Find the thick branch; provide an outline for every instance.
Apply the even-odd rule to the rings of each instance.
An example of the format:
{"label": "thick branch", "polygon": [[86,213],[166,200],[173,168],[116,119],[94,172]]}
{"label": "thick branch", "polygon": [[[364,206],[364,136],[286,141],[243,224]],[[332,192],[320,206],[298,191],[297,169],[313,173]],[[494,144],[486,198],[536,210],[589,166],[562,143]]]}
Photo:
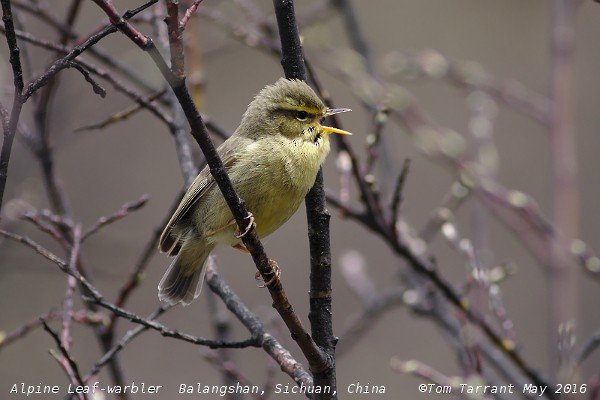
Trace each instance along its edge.
{"label": "thick branch", "polygon": [[[333,333],[331,283],[331,257],[329,227],[330,216],[326,209],[323,176],[322,169],[318,173],[313,187],[307,195],[305,200],[307,217],[311,267],[310,282],[310,306],[309,319],[311,323],[311,332],[314,340],[327,357],[328,367],[320,372],[314,371],[314,382],[316,387],[329,387],[335,389],[331,392],[336,393],[335,352],[335,347],[337,340]],[[294,4],[292,0],[273,0],[280,36],[282,56],[281,62],[286,78],[306,80],[306,74],[301,46],[294,9]],[[334,393],[317,395],[317,398],[338,398]]]}

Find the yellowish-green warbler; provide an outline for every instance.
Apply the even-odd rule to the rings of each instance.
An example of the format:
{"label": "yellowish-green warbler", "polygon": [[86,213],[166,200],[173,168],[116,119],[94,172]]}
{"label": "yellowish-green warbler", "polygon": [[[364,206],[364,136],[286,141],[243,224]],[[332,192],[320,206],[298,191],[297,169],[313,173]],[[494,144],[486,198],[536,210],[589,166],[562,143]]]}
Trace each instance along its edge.
{"label": "yellowish-green warbler", "polygon": [[[246,203],[248,209],[253,215],[258,236],[262,239],[277,229],[293,215],[314,183],[319,169],[330,149],[329,133],[351,134],[342,130],[321,125],[320,121],[325,117],[350,110],[346,108],[328,109],[312,89],[303,81],[282,79],[261,90],[248,107],[239,126],[231,137],[218,147],[218,151],[236,192]],[[162,233],[160,240],[160,250],[175,258],[159,284],[159,300],[172,304],[189,304],[199,295],[205,270],[204,263],[217,243],[244,249],[231,212],[206,166],[191,185]]]}

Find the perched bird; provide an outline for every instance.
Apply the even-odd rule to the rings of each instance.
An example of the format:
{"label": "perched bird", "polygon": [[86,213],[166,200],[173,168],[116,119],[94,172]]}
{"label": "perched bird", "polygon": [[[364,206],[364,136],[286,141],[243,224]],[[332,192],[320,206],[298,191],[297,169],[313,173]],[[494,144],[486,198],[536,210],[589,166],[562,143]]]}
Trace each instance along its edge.
{"label": "perched bird", "polygon": [[[262,89],[249,105],[238,128],[217,150],[221,158],[236,192],[245,202],[254,219],[258,236],[264,238],[285,223],[296,211],[315,181],[317,172],[330,149],[329,133],[347,134],[351,133],[332,127],[323,126],[319,123],[324,117],[351,110],[346,108],[328,109],[312,89],[303,81],[280,78],[277,82]],[[206,166],[196,178],[185,194],[181,202],[162,233],[159,246],[161,251],[176,257],[159,283],[159,299],[168,303],[188,305],[199,295],[205,270],[204,265],[209,254],[218,243],[244,249],[240,236],[236,234],[236,222],[209,170]]]}

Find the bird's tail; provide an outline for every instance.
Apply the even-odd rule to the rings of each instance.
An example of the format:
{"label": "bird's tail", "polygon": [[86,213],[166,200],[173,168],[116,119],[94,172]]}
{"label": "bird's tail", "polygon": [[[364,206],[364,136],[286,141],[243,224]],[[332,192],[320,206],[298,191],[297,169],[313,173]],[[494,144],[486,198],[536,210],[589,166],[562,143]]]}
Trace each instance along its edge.
{"label": "bird's tail", "polygon": [[160,300],[173,305],[181,302],[184,306],[189,304],[200,294],[206,270],[204,263],[215,246],[188,239],[184,243],[177,256],[171,264],[158,285],[158,296]]}

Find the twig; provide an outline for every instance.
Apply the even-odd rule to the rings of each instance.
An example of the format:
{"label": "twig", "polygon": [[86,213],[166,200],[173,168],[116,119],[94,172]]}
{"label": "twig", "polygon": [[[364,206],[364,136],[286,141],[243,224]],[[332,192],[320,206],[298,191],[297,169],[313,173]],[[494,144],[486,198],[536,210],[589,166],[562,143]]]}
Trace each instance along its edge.
{"label": "twig", "polygon": [[358,21],[351,1],[345,0],[331,0],[331,2],[338,10],[342,14],[346,32],[352,46],[357,53],[361,55],[365,63],[367,72],[373,76],[375,69],[373,60],[371,56],[369,47],[361,30],[361,27]]}
{"label": "twig", "polygon": [[50,261],[56,264],[65,272],[68,270],[68,264],[52,253],[34,241],[27,237],[19,235],[0,229],[0,235],[12,240],[22,243],[31,248],[38,253]]}
{"label": "twig", "polygon": [[94,92],[104,98],[106,97],[106,90],[99,85],[91,76],[89,72],[80,64],[75,62],[71,62],[63,64],[62,68],[73,68],[80,72],[84,77],[84,78],[92,87]]}
{"label": "twig", "polygon": [[[416,252],[412,249],[406,238],[399,237],[398,241],[392,242],[387,232],[382,230],[378,225],[372,223],[363,225],[371,229],[385,240],[395,253],[403,258],[407,261],[414,271],[422,275],[438,288],[445,298],[458,309],[462,311],[467,318],[481,329],[494,345],[501,349],[534,383],[546,385],[545,379],[539,373],[524,360],[514,347],[508,346],[501,335],[487,322],[485,316],[470,307],[467,303],[463,301],[461,296],[444,277],[440,275],[435,266],[430,260],[426,259],[424,254]],[[355,219],[362,222],[358,214]]]}
{"label": "twig", "polygon": [[338,356],[346,354],[351,347],[362,337],[385,312],[405,303],[403,297],[406,291],[403,287],[385,291],[372,300],[360,313],[352,317],[344,331],[340,337],[342,338],[339,343],[337,349]]}
{"label": "twig", "polygon": [[6,334],[0,334],[0,351],[17,340],[25,337],[28,333],[42,325],[42,321],[47,320],[51,320],[58,319],[63,315],[57,311],[50,311],[36,318],[30,320],[24,323],[20,326],[14,330]]}
{"label": "twig", "polygon": [[[109,363],[111,359],[128,344],[140,334],[149,329],[149,327],[143,325],[139,325],[126,333],[121,340],[120,340],[96,362],[90,371],[86,375],[83,380],[84,384],[88,382],[91,378],[99,373],[103,366]],[[165,305],[161,305],[157,310],[147,317],[148,320],[153,320],[157,318],[172,307]]]}
{"label": "twig", "polygon": [[406,158],[404,162],[402,169],[398,177],[394,190],[390,207],[391,211],[391,217],[390,222],[392,225],[389,229],[395,237],[394,239],[396,240],[398,234],[397,225],[399,214],[400,205],[403,199],[402,197],[404,185],[409,171],[410,163],[410,159]]}
{"label": "twig", "polygon": [[[356,153],[350,143],[341,135],[336,135],[335,140],[338,150],[346,152],[351,161],[352,172],[359,189],[362,202],[366,205],[365,209],[369,217],[375,225],[379,225],[385,229],[389,226],[383,217],[383,213],[378,194],[373,190],[372,181],[371,183],[366,179],[364,171],[361,167]],[[315,87],[322,97],[326,105],[330,108],[335,108],[328,94],[321,85],[314,71],[309,62],[305,62],[308,74]],[[340,125],[336,115],[332,115],[332,119],[336,127]]]}
{"label": "twig", "polygon": [[[193,158],[186,117],[175,95],[172,91],[168,91],[165,100],[171,112],[173,120],[173,125],[171,129],[175,142],[175,147],[186,187],[190,186],[199,172],[199,168]],[[177,68],[179,74],[184,74],[184,60],[183,28],[179,25],[178,18],[178,3],[170,1],[165,3],[168,11],[166,28],[158,17],[154,19],[155,29],[158,33],[159,38],[158,43],[162,52],[165,53],[170,51],[172,59],[172,68]],[[171,49],[171,46],[176,46],[176,48]],[[173,55],[178,52],[178,56]]]}
{"label": "twig", "polygon": [[452,184],[450,189],[443,199],[442,204],[433,212],[428,220],[420,231],[418,236],[427,243],[430,243],[435,237],[440,230],[444,223],[452,219],[459,208],[463,205],[465,201],[471,193],[471,189],[466,186],[459,181],[457,181]]}
{"label": "twig", "polygon": [[27,237],[0,230],[0,234],[10,239],[23,243],[58,266],[62,271],[75,278],[80,282],[89,293],[90,298],[84,300],[91,301],[131,321],[155,330],[165,336],[213,348],[224,347],[240,348],[252,346],[259,346],[253,338],[247,340],[236,342],[226,342],[198,337],[177,331],[169,328],[155,321],[149,320],[114,305],[106,300],[91,283],[75,269],[71,269],[67,263],[34,241]]}
{"label": "twig", "polygon": [[269,53],[277,56],[281,56],[281,51],[278,45],[268,37],[255,30],[249,29],[247,25],[238,25],[233,23],[217,10],[215,10],[205,7],[198,9],[198,15],[216,23],[222,26],[235,38],[247,45],[253,47],[257,47],[268,52]]}
{"label": "twig", "polygon": [[[93,46],[106,36],[117,31],[117,27],[113,25],[108,25],[97,34],[93,35],[80,45],[77,46],[64,57],[54,62],[54,64],[41,76],[32,82],[28,84],[27,88],[23,94],[23,103],[34,93],[40,88],[47,84],[60,70],[64,68],[64,65],[71,62],[78,56],[89,48]],[[126,12],[123,16],[115,15],[113,19],[116,19],[119,26],[126,25],[124,22],[143,10],[159,1],[157,0],[150,0],[139,8]]]}
{"label": "twig", "polygon": [[[61,332],[62,341],[66,350],[70,350],[70,347],[72,339],[70,332],[73,313],[73,298],[76,286],[76,279],[71,276],[67,276],[67,287],[63,304],[62,333]],[[73,270],[77,266],[80,251],[82,238],[81,233],[81,227],[78,223],[73,230],[73,245],[71,248],[71,252],[69,260],[69,268]]]}
{"label": "twig", "polygon": [[146,204],[150,197],[147,194],[143,194],[138,200],[130,202],[125,203],[119,210],[107,217],[103,217],[99,218],[97,222],[93,225],[82,235],[81,240],[82,242],[86,240],[89,236],[95,233],[103,227],[116,221],[124,218],[129,215],[130,212],[138,210]]}
{"label": "twig", "polygon": [[[78,41],[80,37],[73,29],[72,24],[65,23],[61,21],[49,11],[47,5],[26,0],[13,0],[14,6],[23,10],[35,17],[46,23],[52,28],[56,29],[62,36],[60,43],[63,45],[67,43],[67,40],[62,40],[63,38]],[[147,91],[153,91],[152,86],[143,79],[142,75],[111,55],[106,51],[95,45],[87,50],[90,54],[110,68],[114,71],[118,71],[130,81],[139,87]]]}
{"label": "twig", "polygon": [[365,169],[368,174],[371,174],[376,162],[380,156],[382,135],[384,128],[389,120],[389,107],[386,105],[382,105],[376,108],[373,118],[373,131],[367,137],[367,157]]}
{"label": "twig", "polygon": [[[141,106],[148,110],[160,120],[165,123],[170,128],[172,124],[171,118],[167,115],[150,99],[127,86],[120,81],[105,69],[99,68],[79,58],[77,62],[90,71],[111,83],[115,89],[131,99]],[[37,38],[28,33],[16,30],[16,34],[18,38],[35,45],[50,50],[56,51],[62,54],[70,54],[70,50],[64,46]],[[0,28],[1,32],[5,32],[4,28]],[[89,47],[85,50],[89,50],[94,47]]]}
{"label": "twig", "polygon": [[200,4],[203,0],[193,0],[192,4],[188,7],[184,14],[179,23],[180,28],[183,30],[186,26],[188,22]]}
{"label": "twig", "polygon": [[[120,122],[126,120],[144,108],[138,103],[124,110],[119,111],[108,117],[103,120],[93,123],[82,126],[74,129],[74,132],[79,132],[89,130],[103,129],[114,123]],[[147,99],[151,102],[161,97],[166,93],[162,90],[151,96]]]}
{"label": "twig", "polygon": [[24,213],[22,218],[34,224],[41,232],[47,233],[61,245],[65,249],[71,249],[71,244],[67,238],[66,239],[63,233],[64,229],[71,229],[69,222],[53,214],[48,210],[44,210],[41,212],[31,209]]}
{"label": "twig", "polygon": [[579,351],[576,355],[575,360],[576,358],[576,364],[578,365],[584,362],[596,349],[600,348],[600,331],[596,331],[587,341],[583,343]]}
{"label": "twig", "polygon": [[[65,346],[61,341],[57,333],[52,330],[44,320],[42,323],[44,330],[48,332],[55,342],[65,360],[66,360],[68,364],[68,368],[66,368],[66,372],[77,386],[83,386],[83,381],[79,371],[79,367]],[[82,398],[87,400],[87,395],[82,392]]]}
{"label": "twig", "polygon": [[169,328],[162,324],[156,321],[147,319],[119,307],[107,301],[96,291],[89,300],[109,310],[117,315],[130,321],[144,326],[157,331],[163,336],[172,338],[212,348],[220,348],[224,347],[231,348],[235,348],[258,347],[259,345],[254,337],[252,338],[240,341],[226,341],[209,339],[192,335]]}

